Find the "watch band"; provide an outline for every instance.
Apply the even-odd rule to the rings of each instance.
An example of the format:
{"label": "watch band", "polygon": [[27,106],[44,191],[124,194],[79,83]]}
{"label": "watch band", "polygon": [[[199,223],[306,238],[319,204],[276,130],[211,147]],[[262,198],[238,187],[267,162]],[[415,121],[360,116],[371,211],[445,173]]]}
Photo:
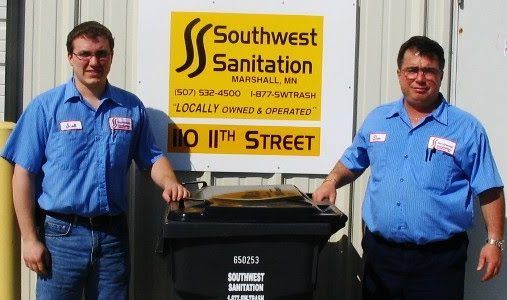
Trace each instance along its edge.
{"label": "watch band", "polygon": [[503,240],[496,240],[491,238],[487,238],[486,241],[486,243],[497,247],[502,251],[504,250],[505,241]]}

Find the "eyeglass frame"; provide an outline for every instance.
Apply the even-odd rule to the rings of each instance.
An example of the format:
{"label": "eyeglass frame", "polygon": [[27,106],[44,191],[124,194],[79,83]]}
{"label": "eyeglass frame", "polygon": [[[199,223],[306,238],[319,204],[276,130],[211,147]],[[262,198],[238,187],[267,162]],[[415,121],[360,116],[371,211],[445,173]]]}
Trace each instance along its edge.
{"label": "eyeglass frame", "polygon": [[[407,67],[407,68],[400,70],[403,74],[407,80],[415,80],[419,75],[419,73],[422,73],[423,77],[428,80],[433,80],[438,78],[438,75],[441,75],[443,72],[443,70],[435,68],[429,67],[425,67],[421,68],[417,67]],[[411,73],[413,75],[407,75],[407,73]]]}
{"label": "eyeglass frame", "polygon": [[[112,55],[112,53],[106,50],[100,50],[94,53],[93,53],[86,51],[84,51],[78,54],[79,53],[72,52],[73,55],[79,59],[77,60],[88,62],[93,58],[91,57],[95,57],[98,61],[103,62],[107,61]],[[89,54],[89,56],[87,57],[83,57],[83,54]]]}

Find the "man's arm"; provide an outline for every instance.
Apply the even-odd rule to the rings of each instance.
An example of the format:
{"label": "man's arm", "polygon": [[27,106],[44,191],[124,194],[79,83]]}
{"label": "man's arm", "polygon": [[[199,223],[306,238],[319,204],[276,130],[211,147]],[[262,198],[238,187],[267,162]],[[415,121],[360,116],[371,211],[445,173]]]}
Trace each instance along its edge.
{"label": "man's arm", "polygon": [[352,182],[359,177],[362,173],[355,173],[346,168],[339,160],[333,169],[329,174],[326,179],[319,188],[316,189],[313,194],[312,197],[314,201],[321,201],[328,198],[331,203],[335,203],[336,197],[336,189],[341,187]]}
{"label": "man's arm", "polygon": [[[499,188],[492,188],[480,194],[479,198],[483,215],[485,222],[488,238],[498,240],[502,240],[504,235],[505,201],[503,189]],[[502,253],[500,249],[493,245],[485,244],[481,250],[477,270],[480,271],[487,264],[486,270],[481,280],[486,281],[492,278],[498,274],[500,270],[502,258]]]}
{"label": "man's arm", "polygon": [[166,157],[162,157],[155,162],[152,167],[150,171],[151,178],[159,187],[163,189],[162,197],[166,202],[177,201],[190,196],[189,191],[179,183],[169,161]]}
{"label": "man's arm", "polygon": [[23,258],[27,267],[37,273],[47,274],[50,263],[50,257],[48,251],[39,239],[36,228],[35,211],[34,188],[33,178],[32,174],[20,166],[15,164],[12,183],[13,191],[13,201],[23,243]]}

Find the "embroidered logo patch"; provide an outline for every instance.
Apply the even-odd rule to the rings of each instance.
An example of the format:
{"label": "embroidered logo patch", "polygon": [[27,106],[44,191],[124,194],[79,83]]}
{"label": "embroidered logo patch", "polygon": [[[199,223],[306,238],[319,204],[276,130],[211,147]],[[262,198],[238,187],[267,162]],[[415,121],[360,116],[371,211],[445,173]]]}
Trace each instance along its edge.
{"label": "embroidered logo patch", "polygon": [[78,130],[82,130],[82,125],[81,121],[64,121],[60,123],[60,129],[61,131]]}
{"label": "embroidered logo patch", "polygon": [[109,118],[109,123],[111,130],[120,130],[131,131],[132,129],[132,120],[131,118],[117,117],[113,117]]}
{"label": "embroidered logo patch", "polygon": [[446,139],[432,136],[431,138],[430,136],[428,143],[428,147],[429,149],[433,149],[447,153],[451,155],[454,155],[455,150],[456,146],[456,143]]}
{"label": "embroidered logo patch", "polygon": [[385,142],[387,137],[387,134],[385,133],[371,133],[369,139],[369,140],[371,143],[380,142]]}

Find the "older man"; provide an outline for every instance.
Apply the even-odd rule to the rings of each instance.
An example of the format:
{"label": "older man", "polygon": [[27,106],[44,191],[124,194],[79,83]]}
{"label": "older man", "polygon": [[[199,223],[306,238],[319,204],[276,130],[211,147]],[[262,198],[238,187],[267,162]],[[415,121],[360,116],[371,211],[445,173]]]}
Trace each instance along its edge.
{"label": "older man", "polygon": [[327,197],[334,203],[336,196],[336,189],[355,180],[366,168],[371,167],[371,173],[363,205],[362,217],[366,227],[362,243],[365,263],[363,286],[363,299],[462,299],[468,241],[466,230],[472,226],[474,197],[479,197],[487,229],[486,242],[480,254],[478,270],[486,269],[482,280],[489,280],[499,272],[502,257],[505,208],[503,185],[493,158],[485,130],[473,116],[449,104],[439,92],[445,62],[443,49],[438,43],[426,37],[416,36],[406,41],[399,50],[397,74],[403,97],[397,101],[376,108],[368,116],[349,147],[324,182],[312,195],[316,201]]}

